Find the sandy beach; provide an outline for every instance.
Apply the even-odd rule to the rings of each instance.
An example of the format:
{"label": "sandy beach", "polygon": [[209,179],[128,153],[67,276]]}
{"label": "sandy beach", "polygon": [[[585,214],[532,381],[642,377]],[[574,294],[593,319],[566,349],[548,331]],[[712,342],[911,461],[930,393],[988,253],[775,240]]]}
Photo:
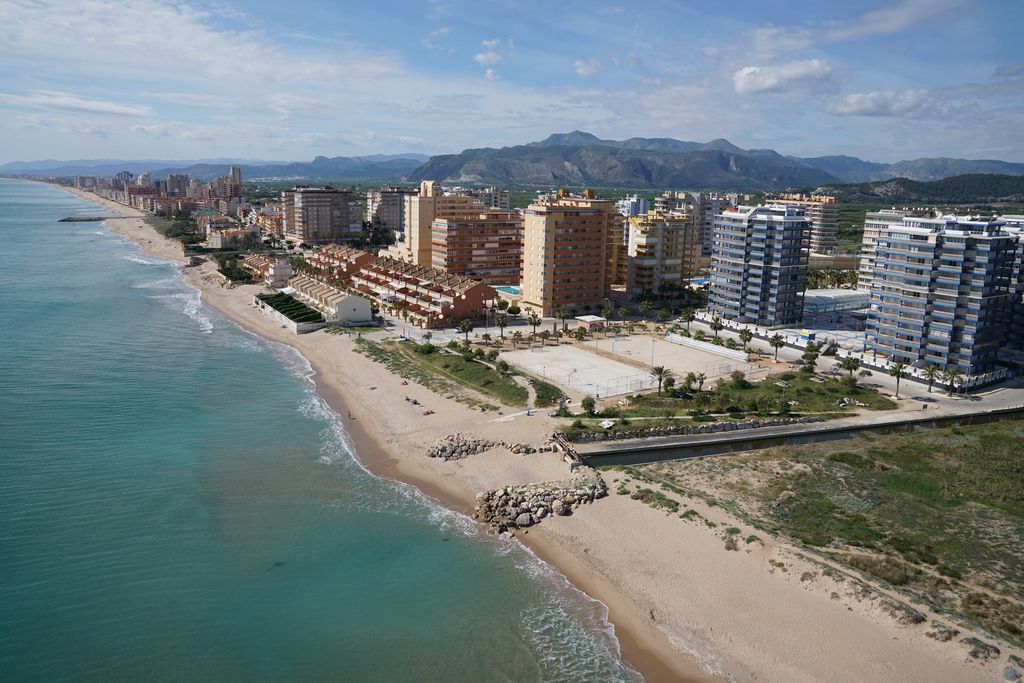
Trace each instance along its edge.
{"label": "sandy beach", "polygon": [[[835,579],[801,580],[801,576],[815,566],[797,550],[770,538],[736,552],[725,551],[720,534],[615,493],[566,517],[552,518],[518,536],[537,555],[560,570],[576,586],[607,605],[626,660],[649,680],[821,681],[826,680],[888,681],[995,680],[999,669],[966,658],[963,647],[927,638],[928,623],[903,626],[869,601],[860,601]],[[318,392],[343,419],[359,460],[374,473],[407,482],[459,512],[471,513],[476,492],[506,485],[568,478],[568,466],[555,454],[514,455],[500,447],[456,462],[425,457],[426,447],[454,431],[540,446],[556,427],[541,411],[530,415],[482,413],[398,377],[355,351],[355,338],[321,331],[297,337],[254,308],[250,299],[262,286],[222,287],[210,262],[182,271],[210,307],[254,334],[296,348],[313,366]],[[163,238],[143,222],[141,213],[85,192],[62,188],[125,217],[106,222],[110,229],[139,244],[147,255],[182,261],[180,245]],[[701,515],[723,526],[747,527],[719,509],[701,508]],[[613,492],[616,472],[604,474]],[[403,395],[419,400],[421,407],[403,401]],[[788,571],[775,570],[783,562]]]}

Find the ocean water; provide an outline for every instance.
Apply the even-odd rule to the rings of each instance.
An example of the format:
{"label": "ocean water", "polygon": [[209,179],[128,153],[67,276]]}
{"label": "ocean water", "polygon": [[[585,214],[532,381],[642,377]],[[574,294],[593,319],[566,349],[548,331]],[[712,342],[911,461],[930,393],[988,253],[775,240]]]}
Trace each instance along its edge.
{"label": "ocean water", "polygon": [[147,257],[99,223],[57,223],[64,215],[102,215],[98,206],[42,184],[0,179],[0,523],[0,678],[5,681],[135,681],[143,679],[202,681],[608,681],[637,679],[622,662],[604,610],[515,543],[485,534],[472,522],[427,500],[407,486],[373,477],[354,461],[337,419],[312,391],[309,365],[295,352],[252,336],[204,307],[171,264]]}

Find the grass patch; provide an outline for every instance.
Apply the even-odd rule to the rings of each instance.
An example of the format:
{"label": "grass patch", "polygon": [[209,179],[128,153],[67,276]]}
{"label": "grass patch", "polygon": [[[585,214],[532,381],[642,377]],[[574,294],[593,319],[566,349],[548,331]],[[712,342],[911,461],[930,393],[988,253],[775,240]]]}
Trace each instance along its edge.
{"label": "grass patch", "polygon": [[494,405],[466,394],[462,389],[469,388],[491,399],[512,407],[525,407],[528,396],[526,389],[515,383],[510,377],[503,375],[484,363],[458,355],[443,353],[420,354],[415,352],[415,345],[399,342],[378,342],[361,339],[356,346],[359,351],[403,377],[416,381],[439,394],[485,410],[496,409]]}

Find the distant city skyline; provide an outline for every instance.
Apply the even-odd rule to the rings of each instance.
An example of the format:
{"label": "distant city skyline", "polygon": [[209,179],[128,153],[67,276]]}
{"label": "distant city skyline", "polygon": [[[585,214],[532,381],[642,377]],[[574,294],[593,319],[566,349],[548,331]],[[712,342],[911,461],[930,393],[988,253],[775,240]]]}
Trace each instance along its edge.
{"label": "distant city skyline", "polygon": [[1015,35],[1024,21],[1024,4],[1004,0],[852,0],[840,6],[803,2],[739,2],[724,6],[658,1],[627,3],[462,2],[455,0],[369,3],[342,7],[313,1],[173,3],[162,0],[111,0],[105,3],[30,0],[0,4],[0,162],[41,159],[242,157],[283,160],[405,152],[454,153],[466,148],[516,145],[579,128],[604,138],[667,137],[701,142],[723,137],[744,148],[768,148],[799,156],[847,154],[879,162],[938,156],[1024,161],[1024,49]]}

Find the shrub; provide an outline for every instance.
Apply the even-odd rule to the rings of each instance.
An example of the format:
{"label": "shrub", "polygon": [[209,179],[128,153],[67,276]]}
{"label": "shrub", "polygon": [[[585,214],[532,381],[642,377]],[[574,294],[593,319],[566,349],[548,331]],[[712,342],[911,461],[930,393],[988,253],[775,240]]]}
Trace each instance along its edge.
{"label": "shrub", "polygon": [[572,426],[573,428],[582,430],[587,428],[583,420],[578,418],[573,421]]}
{"label": "shrub", "polygon": [[582,399],[581,404],[582,409],[589,415],[593,415],[596,407],[596,401],[593,396],[587,395]]}

